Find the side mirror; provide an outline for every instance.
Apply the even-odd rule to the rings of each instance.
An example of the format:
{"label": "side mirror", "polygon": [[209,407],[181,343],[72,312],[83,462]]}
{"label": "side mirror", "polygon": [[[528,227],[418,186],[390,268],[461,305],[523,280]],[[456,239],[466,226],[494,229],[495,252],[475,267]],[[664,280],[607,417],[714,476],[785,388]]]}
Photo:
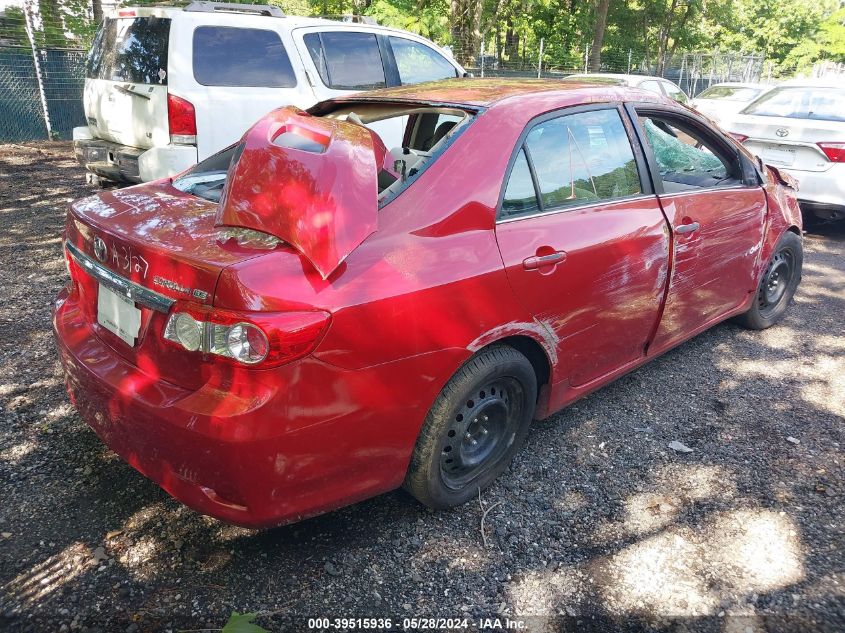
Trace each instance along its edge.
{"label": "side mirror", "polygon": [[473,78],[474,76],[474,74],[470,72],[464,72],[462,76],[464,78]]}

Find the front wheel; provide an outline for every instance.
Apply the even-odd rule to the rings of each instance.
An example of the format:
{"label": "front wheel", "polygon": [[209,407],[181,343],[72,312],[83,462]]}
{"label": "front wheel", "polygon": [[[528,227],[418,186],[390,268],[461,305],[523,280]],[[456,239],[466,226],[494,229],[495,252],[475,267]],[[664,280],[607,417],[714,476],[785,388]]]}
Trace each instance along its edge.
{"label": "front wheel", "polygon": [[747,312],[737,317],[736,321],[748,329],[761,330],[770,327],[781,320],[796,291],[801,278],[803,259],[803,250],[801,238],[793,232],[787,232],[779,241],[760,279],[755,300]]}
{"label": "front wheel", "polygon": [[472,499],[479,489],[485,488],[505,469],[524,440],[533,417],[537,394],[537,382],[533,367],[525,356],[509,346],[497,345],[481,351],[460,368],[443,389],[428,414],[421,430],[404,483],[404,488],[425,505],[439,509],[453,507]]}

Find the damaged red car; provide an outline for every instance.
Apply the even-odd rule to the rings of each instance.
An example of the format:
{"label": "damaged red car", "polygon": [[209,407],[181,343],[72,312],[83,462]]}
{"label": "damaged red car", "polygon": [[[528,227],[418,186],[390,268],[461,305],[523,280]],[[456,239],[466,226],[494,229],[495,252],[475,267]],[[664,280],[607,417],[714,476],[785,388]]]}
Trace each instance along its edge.
{"label": "damaged red car", "polygon": [[[729,317],[754,330],[769,327],[782,317],[801,279],[801,222],[793,181],[757,160],[705,119],[667,98],[625,87],[537,81],[456,80],[394,89],[322,102],[307,111],[280,108],[259,121],[240,142],[175,178],[97,194],[70,205],[64,244],[71,280],[55,301],[54,327],[71,399],[96,434],[131,465],[190,507],[234,524],[261,527],[299,520],[403,486],[425,505],[440,509],[468,501],[503,471],[519,449],[533,419],[541,419]],[[402,120],[405,135],[390,148],[374,130],[389,118]]]}

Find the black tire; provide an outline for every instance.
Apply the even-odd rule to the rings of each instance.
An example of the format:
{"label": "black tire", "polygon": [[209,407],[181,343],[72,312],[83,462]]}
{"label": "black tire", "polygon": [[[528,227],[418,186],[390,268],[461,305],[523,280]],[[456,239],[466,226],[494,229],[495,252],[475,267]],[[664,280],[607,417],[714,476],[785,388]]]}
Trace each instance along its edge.
{"label": "black tire", "polygon": [[749,310],[735,319],[739,324],[749,329],[762,330],[770,327],[782,319],[800,283],[803,260],[803,250],[801,237],[788,230],[779,240],[767,265],[761,276],[754,302]]}
{"label": "black tire", "polygon": [[423,504],[438,510],[459,505],[475,497],[480,489],[485,488],[507,467],[525,439],[534,413],[537,395],[537,380],[532,365],[524,355],[507,345],[495,345],[481,351],[463,365],[444,387],[428,413],[417,441],[403,487]]}

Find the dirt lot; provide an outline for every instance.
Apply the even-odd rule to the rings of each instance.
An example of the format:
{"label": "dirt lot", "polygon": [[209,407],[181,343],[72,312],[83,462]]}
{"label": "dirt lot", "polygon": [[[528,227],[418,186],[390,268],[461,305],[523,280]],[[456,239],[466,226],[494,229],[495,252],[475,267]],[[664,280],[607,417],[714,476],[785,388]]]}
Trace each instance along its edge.
{"label": "dirt lot", "polygon": [[[521,618],[531,630],[845,631],[845,482],[842,451],[845,404],[845,230],[829,228],[807,236],[804,280],[786,322],[761,334],[726,324],[719,326],[534,428],[525,450],[513,466],[483,497],[487,545],[480,530],[482,506],[475,502],[450,512],[430,513],[400,491],[295,525],[259,533],[227,526],[186,509],[112,455],[78,417],[66,399],[50,331],[50,303],[66,277],[60,238],[66,201],[90,193],[66,143],[36,146],[0,146],[0,297],[0,494],[0,628],[16,631],[149,631],[220,628],[233,611],[259,612],[257,623],[272,631],[307,630],[307,617],[381,616],[400,621],[411,616],[467,617],[472,631],[481,617]],[[675,439],[694,449],[683,455],[666,448]]]}

